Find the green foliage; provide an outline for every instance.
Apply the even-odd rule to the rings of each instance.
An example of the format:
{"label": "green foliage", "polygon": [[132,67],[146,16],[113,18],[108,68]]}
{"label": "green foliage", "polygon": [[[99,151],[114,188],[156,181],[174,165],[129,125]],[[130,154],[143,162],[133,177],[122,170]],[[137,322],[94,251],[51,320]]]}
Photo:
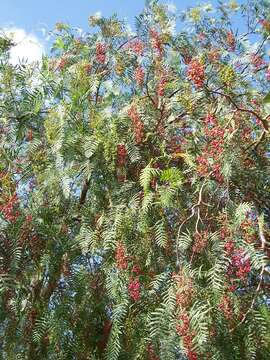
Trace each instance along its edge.
{"label": "green foliage", "polygon": [[[171,6],[148,0],[144,10],[136,19],[135,33],[115,15],[107,19],[97,15],[89,17],[90,32],[81,34],[77,29],[62,23],[56,24],[51,54],[44,57],[40,64],[25,63],[12,66],[9,60],[12,40],[3,35],[0,39],[0,359],[75,359],[194,360],[198,359],[231,360],[270,359],[269,270],[270,205],[269,158],[269,44],[270,24],[268,0],[252,0],[240,5],[234,1],[220,2],[215,10],[212,5],[199,6],[180,13]],[[241,16],[241,30],[236,28]]]}

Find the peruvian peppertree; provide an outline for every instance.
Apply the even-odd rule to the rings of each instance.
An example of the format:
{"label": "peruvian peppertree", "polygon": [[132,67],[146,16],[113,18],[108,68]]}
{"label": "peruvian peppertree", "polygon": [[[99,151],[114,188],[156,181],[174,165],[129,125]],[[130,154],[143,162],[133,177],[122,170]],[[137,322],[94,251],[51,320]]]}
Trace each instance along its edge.
{"label": "peruvian peppertree", "polygon": [[214,9],[209,5],[190,9],[178,15],[172,7],[151,2],[137,18],[135,31],[114,16],[107,19],[97,16],[89,17],[91,33],[82,33],[59,22],[53,34],[55,39],[51,55],[44,57],[41,64],[20,64],[13,67],[9,62],[10,40],[2,37],[0,43],[1,104],[0,243],[0,346],[3,359],[269,359],[269,225],[270,198],[269,193],[269,46],[270,30],[269,1],[254,0],[240,6],[233,0]]}

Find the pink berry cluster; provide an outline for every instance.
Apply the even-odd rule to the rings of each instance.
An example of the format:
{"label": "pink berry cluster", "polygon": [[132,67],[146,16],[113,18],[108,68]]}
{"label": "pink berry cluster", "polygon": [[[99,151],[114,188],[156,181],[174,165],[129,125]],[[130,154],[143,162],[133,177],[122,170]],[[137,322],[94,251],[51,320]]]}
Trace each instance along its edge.
{"label": "pink berry cluster", "polygon": [[270,68],[268,67],[265,73],[266,79],[268,81],[270,81]]}
{"label": "pink berry cluster", "polygon": [[235,51],[236,47],[236,42],[235,37],[232,31],[228,31],[226,35],[226,42],[230,51]]}
{"label": "pink berry cluster", "polygon": [[138,86],[141,87],[144,83],[145,74],[144,70],[142,66],[137,66],[135,70],[134,76],[135,78],[135,80]]}
{"label": "pink berry cluster", "polygon": [[190,50],[189,52],[186,48],[182,50],[181,51],[181,55],[183,59],[183,61],[186,65],[190,63],[192,59],[192,57],[190,53]]}
{"label": "pink berry cluster", "polygon": [[126,148],[124,144],[118,144],[117,147],[117,165],[118,167],[122,167],[126,165],[127,157],[127,152]]}
{"label": "pink berry cluster", "polygon": [[211,48],[209,52],[208,51],[208,56],[209,62],[214,63],[218,62],[220,59],[220,55],[221,57],[219,49],[215,48]]}
{"label": "pink berry cluster", "polygon": [[126,148],[124,144],[118,144],[117,149],[117,161],[116,166],[117,164],[117,178],[119,182],[121,182],[125,181],[126,177],[125,164],[126,166],[127,158],[127,152]]}
{"label": "pink berry cluster", "polygon": [[136,107],[135,105],[132,105],[128,111],[128,115],[130,118],[132,120],[135,134],[136,143],[139,144],[142,142],[144,133],[144,125],[141,120]]}
{"label": "pink berry cluster", "polygon": [[140,265],[134,265],[131,270],[131,272],[135,274],[136,275],[140,275],[141,274],[141,270],[139,266]]}
{"label": "pink berry cluster", "polygon": [[187,72],[188,79],[192,81],[194,84],[196,88],[200,88],[204,85],[205,77],[205,67],[200,60],[196,59],[192,59],[188,65]]}
{"label": "pink berry cluster", "polygon": [[196,254],[198,254],[202,252],[205,248],[207,246],[208,240],[208,232],[206,231],[204,231],[200,233],[195,233],[194,238],[194,243],[192,247],[192,252]]}
{"label": "pink berry cluster", "polygon": [[96,45],[96,61],[101,64],[104,64],[106,60],[106,44],[98,42]]}
{"label": "pink berry cluster", "polygon": [[229,281],[232,285],[230,289],[232,291],[234,291],[236,287],[234,283],[238,281],[246,282],[247,280],[248,274],[249,274],[251,270],[251,266],[250,259],[245,253],[243,249],[237,249],[236,250],[234,241],[232,239],[228,239],[225,243],[224,245],[224,249],[226,253],[226,254],[231,260],[231,262],[227,270],[227,276],[229,280]]}
{"label": "pink berry cluster", "polygon": [[179,317],[180,323],[179,321],[176,325],[176,331],[181,338],[182,338],[184,347],[186,351],[188,360],[197,360],[198,358],[197,353],[193,351],[193,339],[195,335],[195,332],[190,330],[190,321],[189,317],[187,313],[182,313]]}
{"label": "pink berry cluster", "polygon": [[250,259],[249,257],[245,256],[244,252],[241,248],[234,253],[234,254],[231,259],[232,259],[232,265],[231,269],[228,270],[229,274],[230,275],[234,273],[236,278],[244,282],[247,280],[248,274],[249,274],[251,270],[251,266]]}
{"label": "pink berry cluster", "polygon": [[33,140],[33,133],[32,129],[29,129],[27,133],[27,139],[29,142]]}
{"label": "pink berry cluster", "polygon": [[194,291],[193,284],[191,279],[186,277],[184,274],[180,273],[178,274],[173,274],[172,277],[176,284],[176,302],[178,306],[182,309],[185,309],[189,307],[192,301],[194,295]]}
{"label": "pink berry cluster", "polygon": [[158,83],[157,88],[157,93],[159,97],[163,97],[165,93],[165,88],[168,81],[166,77],[162,77]]}
{"label": "pink berry cluster", "polygon": [[136,40],[131,41],[127,44],[127,48],[132,50],[136,55],[141,56],[142,56],[145,48],[145,45],[142,40],[138,39],[134,39]]}
{"label": "pink berry cluster", "polygon": [[254,220],[250,219],[247,218],[246,220],[241,223],[240,228],[242,235],[244,239],[247,243],[255,243],[257,238],[257,225]]}
{"label": "pink berry cluster", "polygon": [[117,245],[116,251],[115,254],[116,264],[117,268],[122,270],[126,270],[128,266],[128,256],[126,256],[126,249],[123,243],[119,242]]}
{"label": "pink berry cluster", "polygon": [[163,45],[162,42],[160,34],[154,29],[150,29],[150,31],[151,43],[153,48],[156,52],[158,56],[158,58],[162,58],[164,53]]}
{"label": "pink berry cluster", "polygon": [[[203,150],[203,154],[197,157],[198,171],[201,175],[205,176],[211,172],[213,177],[219,182],[223,182],[223,177],[221,173],[221,168],[220,159],[224,149],[225,139],[224,141],[225,134],[225,130],[217,124],[217,120],[213,114],[207,114],[204,120],[204,133],[207,140],[207,144]],[[210,163],[211,158],[214,164]]]}
{"label": "pink berry cluster", "polygon": [[261,19],[259,22],[262,26],[264,30],[269,31],[270,31],[270,23],[269,21],[265,19]]}
{"label": "pink berry cluster", "polygon": [[232,319],[233,315],[233,305],[231,300],[229,296],[225,295],[221,298],[221,300],[219,304],[219,308],[222,312],[227,320]]}
{"label": "pink berry cluster", "polygon": [[5,204],[1,205],[0,206],[0,211],[3,215],[6,220],[10,222],[14,223],[20,215],[20,212],[16,210],[16,207],[18,203],[18,198],[16,192],[15,194],[10,197],[10,198],[6,200]]}
{"label": "pink berry cluster", "polygon": [[250,58],[252,65],[256,68],[254,69],[258,70],[265,65],[266,65],[266,63],[264,59],[259,55],[258,56],[255,52],[255,54],[252,54]]}
{"label": "pink berry cluster", "polygon": [[156,354],[153,346],[150,342],[147,347],[147,351],[148,357],[149,360],[160,360],[160,359]]}
{"label": "pink berry cluster", "polygon": [[68,63],[68,59],[66,57],[62,57],[58,63],[57,65],[57,69],[59,70],[63,70],[66,66]]}
{"label": "pink berry cluster", "polygon": [[138,278],[132,279],[134,278],[131,278],[129,283],[128,288],[129,294],[130,296],[135,302],[139,300],[141,295],[140,290],[140,282]]}
{"label": "pink berry cluster", "polygon": [[[167,150],[171,155],[172,153],[172,157],[176,159],[180,153],[181,154],[183,151],[183,147],[187,142],[186,138],[185,140],[182,134],[172,134],[168,140],[167,146]],[[187,133],[183,128],[183,133]]]}

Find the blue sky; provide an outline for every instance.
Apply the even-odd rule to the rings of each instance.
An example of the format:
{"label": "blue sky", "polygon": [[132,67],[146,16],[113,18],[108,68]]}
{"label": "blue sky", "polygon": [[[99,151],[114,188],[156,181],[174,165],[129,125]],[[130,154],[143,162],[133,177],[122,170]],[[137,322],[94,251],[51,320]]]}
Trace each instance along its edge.
{"label": "blue sky", "polygon": [[[28,58],[28,60],[39,60],[44,52],[48,51],[49,43],[45,41],[44,30],[48,31],[53,29],[56,22],[66,22],[73,26],[79,27],[86,31],[89,29],[88,24],[88,17],[100,11],[103,16],[111,16],[114,12],[118,14],[119,18],[127,18],[132,26],[134,23],[134,17],[140,13],[144,6],[146,0],[42,0],[0,0],[1,4],[0,19],[0,28],[5,29],[5,32],[12,32],[14,41],[18,45],[12,49],[12,62],[17,63],[19,58]],[[163,3],[174,4],[178,11],[200,4],[208,3],[215,5],[218,0],[159,0]],[[238,4],[244,0],[237,0]]]}
{"label": "blue sky", "polygon": [[[17,27],[23,28],[28,32],[36,32],[39,28],[44,27],[51,29],[57,21],[67,22],[73,25],[82,27],[86,30],[88,25],[87,22],[88,16],[100,10],[103,15],[108,16],[115,12],[117,12],[121,18],[126,17],[132,20],[142,9],[144,5],[144,0],[45,0],[41,1],[37,0],[1,0],[0,22],[0,26],[14,25]],[[177,0],[173,1],[169,0],[164,2],[174,3],[178,9],[184,9],[189,6],[195,5],[199,2],[196,0]]]}
{"label": "blue sky", "polygon": [[[5,33],[13,37],[14,41],[17,45],[11,49],[11,62],[15,64],[22,58],[32,61],[40,60],[43,53],[48,52],[49,43],[45,41],[44,33],[53,29],[56,22],[65,22],[77,27],[81,27],[86,31],[89,29],[88,24],[88,17],[100,11],[103,16],[111,16],[114,12],[118,14],[119,18],[127,18],[132,26],[134,23],[134,17],[140,13],[144,6],[146,0],[42,0],[0,0],[1,4],[0,19],[0,28],[4,29]],[[162,2],[175,4],[177,10],[183,10],[189,6],[193,6],[197,4],[199,0],[159,0]]]}

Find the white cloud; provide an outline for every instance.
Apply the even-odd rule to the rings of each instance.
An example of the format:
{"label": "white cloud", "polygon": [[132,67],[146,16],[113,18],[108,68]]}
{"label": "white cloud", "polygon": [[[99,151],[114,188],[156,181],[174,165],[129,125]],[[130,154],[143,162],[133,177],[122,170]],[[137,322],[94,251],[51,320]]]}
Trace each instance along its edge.
{"label": "white cloud", "polygon": [[11,27],[3,29],[4,33],[10,38],[12,39],[15,44],[10,50],[10,61],[13,65],[18,64],[20,60],[26,60],[30,62],[40,61],[44,52],[44,48],[42,44],[38,38],[34,34],[28,33],[22,28]]}
{"label": "white cloud", "polygon": [[171,3],[168,3],[167,6],[168,11],[172,13],[176,13],[177,9],[175,5]]}

